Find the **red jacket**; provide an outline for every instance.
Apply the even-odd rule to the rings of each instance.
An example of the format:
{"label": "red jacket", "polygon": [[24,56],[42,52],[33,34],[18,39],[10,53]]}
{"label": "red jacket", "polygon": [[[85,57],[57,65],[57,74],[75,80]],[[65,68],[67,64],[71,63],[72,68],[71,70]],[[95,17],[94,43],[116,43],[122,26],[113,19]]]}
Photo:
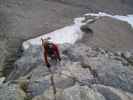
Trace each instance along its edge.
{"label": "red jacket", "polygon": [[[60,56],[58,46],[56,44],[52,43],[51,46],[52,44],[52,51],[53,51],[55,56],[59,59],[60,59]],[[43,45],[44,51],[44,55],[43,53],[44,57],[44,60],[46,64],[49,64],[48,59],[49,54],[48,53],[48,45]]]}

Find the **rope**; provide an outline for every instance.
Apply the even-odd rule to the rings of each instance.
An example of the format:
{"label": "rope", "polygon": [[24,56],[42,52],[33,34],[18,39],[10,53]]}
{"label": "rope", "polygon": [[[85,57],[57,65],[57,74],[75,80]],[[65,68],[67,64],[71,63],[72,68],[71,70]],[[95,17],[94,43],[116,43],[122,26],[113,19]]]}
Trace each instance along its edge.
{"label": "rope", "polygon": [[49,67],[48,69],[51,74],[51,78],[50,76],[51,83],[53,90],[54,100],[56,100],[56,94],[57,92],[56,87],[54,81],[54,75]]}
{"label": "rope", "polygon": [[51,84],[53,88],[54,100],[56,100],[56,87],[54,81],[54,76],[52,74],[50,80],[51,78]]}

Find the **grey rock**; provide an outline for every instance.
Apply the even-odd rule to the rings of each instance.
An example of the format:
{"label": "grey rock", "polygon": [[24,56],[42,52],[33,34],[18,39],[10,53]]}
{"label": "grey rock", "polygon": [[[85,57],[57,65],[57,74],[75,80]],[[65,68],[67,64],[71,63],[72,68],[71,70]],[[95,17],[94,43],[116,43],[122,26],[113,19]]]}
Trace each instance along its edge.
{"label": "grey rock", "polygon": [[26,94],[16,85],[12,84],[8,85],[9,84],[2,84],[4,85],[0,85],[0,100],[25,100],[26,98]]}
{"label": "grey rock", "polygon": [[65,92],[63,92],[65,100],[105,100],[104,96],[101,94],[97,92],[92,89],[91,89],[86,86],[80,86],[76,85],[74,86],[69,88],[63,91]]}
{"label": "grey rock", "polygon": [[[75,45],[71,45],[65,44],[60,46],[61,52],[62,60],[59,64],[58,62],[55,66],[52,62],[52,66],[51,69],[54,75],[54,80],[56,88],[62,91],[74,85],[76,83],[75,82],[82,86],[87,86],[92,89],[92,85],[95,84],[101,84],[105,86],[109,86],[116,89],[121,89],[122,91],[129,92],[133,93],[133,80],[132,82],[133,76],[133,70],[131,65],[125,65],[121,62],[126,61],[126,60],[119,55],[115,55],[117,54],[108,50],[105,50],[101,48],[91,48],[86,45],[82,43],[77,42]],[[51,74],[46,67],[42,60],[42,52],[41,47],[37,46],[31,46],[28,50],[24,51],[23,56],[14,63],[17,65],[16,71],[13,74],[13,76],[11,75],[10,79],[14,79],[14,76],[16,77],[15,80],[16,79],[22,76],[31,76],[29,87],[29,91],[31,91],[31,95],[34,97],[41,95],[45,92],[47,95],[47,90],[49,90],[51,86],[51,82],[50,80]],[[98,88],[100,93],[106,98],[110,100],[116,99],[121,100],[120,96],[116,93],[111,93],[113,92],[107,89],[104,90],[107,92],[100,92],[102,91]],[[49,98],[44,96],[42,96],[46,98],[46,100]],[[59,96],[59,98],[64,98],[64,96],[62,97]],[[97,100],[97,97],[92,99],[96,100],[95,99]],[[114,96],[114,98],[112,97],[110,96]],[[90,97],[86,97],[84,98],[88,98]],[[81,99],[80,97],[79,100]]]}
{"label": "grey rock", "polygon": [[[21,42],[26,39],[37,36],[41,34],[49,32],[68,24],[70,24],[73,18],[87,12],[96,12],[103,11],[115,14],[125,14],[133,12],[132,5],[133,2],[128,0],[115,0],[100,2],[102,1],[95,0],[91,1],[73,0],[61,1],[63,0],[28,0],[0,0],[0,46],[0,59],[0,71],[4,71],[5,76],[10,73],[6,80],[7,81],[17,79],[23,76],[31,76],[31,79],[29,81],[29,86],[28,88],[32,96],[37,96],[38,98],[34,100],[49,100],[53,99],[51,86],[50,81],[50,75],[51,75],[43,62],[42,51],[40,46],[32,46],[27,50],[23,52],[22,57],[19,56],[21,53]],[[99,49],[94,49],[87,46],[98,46],[107,48],[112,49],[132,49],[132,28],[126,23],[106,17],[105,17],[90,25],[85,26],[88,33],[88,30],[92,29],[94,34],[85,34],[82,40],[73,45],[66,44],[61,46],[62,58],[62,63],[55,65],[53,61],[53,63],[51,63],[53,67],[51,69],[55,75],[54,79],[56,87],[59,92],[57,94],[58,100],[106,100],[104,99],[113,100],[132,100],[133,86],[133,81],[132,59],[132,55],[126,54],[123,56],[119,55],[119,56],[107,50]],[[24,100],[27,95],[17,87],[17,85],[9,83],[8,85],[2,84],[0,86],[0,100]],[[95,84],[99,83],[106,86],[94,86],[99,91],[95,91],[91,86],[95,83]],[[79,85],[69,88],[75,84],[76,81]],[[121,36],[118,40],[115,38]],[[19,57],[20,57],[16,62],[14,61]],[[106,85],[112,86],[107,88]],[[0,77],[4,73],[0,73]],[[123,92],[126,91],[131,92],[131,93]],[[116,8],[112,7],[113,4]],[[11,73],[11,68],[13,70]],[[85,86],[78,86],[83,85]],[[123,90],[116,90],[121,89]]]}
{"label": "grey rock", "polygon": [[[101,94],[97,92],[92,89],[91,89],[86,86],[73,85],[75,86],[68,88],[64,90],[59,90],[58,88],[57,92],[56,97],[58,100],[105,100],[105,98]],[[44,94],[34,98],[33,100],[39,100],[37,99],[42,100],[45,98],[48,98],[45,100],[49,99],[47,100],[53,100],[54,96],[51,89],[50,89],[48,90],[44,93]]]}
{"label": "grey rock", "polygon": [[[82,65],[87,67],[91,70],[90,71],[96,70],[97,76],[98,74],[97,78],[101,84],[113,86],[116,88],[119,88],[128,91],[133,92],[133,83],[132,79],[133,74],[133,70],[131,66],[132,65],[123,65],[123,63],[122,62],[126,60],[121,57],[122,56],[115,56],[115,52],[114,55],[112,51],[112,54],[110,51],[106,53],[104,50],[100,49],[90,49],[86,46],[81,44],[79,44],[74,46],[69,50],[71,50],[71,54],[77,56],[75,57],[79,56]],[[97,52],[96,56],[89,56],[87,55],[92,54],[92,50],[93,51],[95,55],[95,52]],[[121,61],[117,60],[116,61],[115,57],[119,57],[124,60]]]}
{"label": "grey rock", "polygon": [[132,100],[133,98],[133,94],[129,93],[130,92],[125,92],[119,89],[114,88],[109,86],[99,85],[100,84],[96,85],[93,85],[94,88],[106,98],[106,100]]}
{"label": "grey rock", "polygon": [[[32,91],[30,93],[33,97],[39,95],[43,94],[44,92],[52,86],[51,83],[51,75],[48,75],[44,77],[42,76],[37,80],[35,80],[35,81],[31,79],[31,81],[29,85],[29,89],[27,90]],[[55,87],[58,89],[64,89],[74,85],[75,81],[74,83],[73,79],[70,78],[63,75],[61,75],[57,73],[58,74],[54,74],[53,78],[54,78]]]}
{"label": "grey rock", "polygon": [[116,19],[108,17],[101,17],[101,18],[94,22],[95,23],[85,25],[85,27],[90,29],[94,32],[91,34],[90,32],[85,33],[81,41],[91,47],[97,47],[101,48],[101,47],[106,49],[109,50],[107,49],[114,51],[132,51],[133,48],[132,43],[133,41],[131,37],[133,37],[132,35],[133,29],[132,31],[132,26],[125,22],[120,21]]}
{"label": "grey rock", "polygon": [[44,66],[43,64],[42,55],[41,57],[42,50],[40,46],[38,47],[39,46],[35,47],[31,47],[26,51],[24,52],[22,57],[18,60],[15,62],[14,67],[15,65],[13,72],[8,76],[7,80],[12,80],[18,78],[18,77],[26,75],[27,73],[31,73],[29,72],[31,71],[39,65]]}

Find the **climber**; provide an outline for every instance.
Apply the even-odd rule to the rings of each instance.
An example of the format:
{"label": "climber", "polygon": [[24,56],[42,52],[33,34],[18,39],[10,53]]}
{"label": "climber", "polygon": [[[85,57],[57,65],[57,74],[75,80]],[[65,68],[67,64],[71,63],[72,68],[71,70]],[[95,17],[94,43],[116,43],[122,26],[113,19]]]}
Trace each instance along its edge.
{"label": "climber", "polygon": [[42,42],[42,46],[44,51],[43,53],[44,57],[44,61],[47,67],[50,68],[51,66],[48,60],[48,57],[52,59],[52,60],[61,61],[61,60],[58,47],[57,45],[49,41],[50,38],[42,39],[41,37]]}

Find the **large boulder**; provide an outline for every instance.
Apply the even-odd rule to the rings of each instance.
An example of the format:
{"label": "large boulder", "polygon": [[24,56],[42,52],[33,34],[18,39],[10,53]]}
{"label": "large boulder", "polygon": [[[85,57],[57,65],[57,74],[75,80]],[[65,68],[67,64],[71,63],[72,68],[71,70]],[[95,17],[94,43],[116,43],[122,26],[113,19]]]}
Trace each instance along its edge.
{"label": "large boulder", "polygon": [[[89,48],[89,47],[79,43],[79,44],[76,45],[70,48],[70,52],[67,54],[72,55],[73,55],[73,57],[77,56],[76,57],[80,58],[81,64],[83,68],[88,68],[94,77],[96,76],[96,78],[100,84],[102,84],[112,86],[116,88],[119,88],[128,91],[133,92],[133,83],[132,79],[133,73],[133,67],[126,58],[126,57],[121,56],[121,53],[120,55],[116,52],[112,52],[108,50],[106,50],[99,48]],[[72,58],[70,55],[70,59],[72,59]],[[132,57],[131,55],[130,58]]]}
{"label": "large boulder", "polygon": [[[85,32],[86,30],[86,34],[84,34],[84,36],[81,41],[89,46],[96,47],[100,47],[116,51],[116,50],[119,51],[124,51],[125,49],[125,51],[129,50],[127,51],[132,51],[133,47],[132,45],[133,41],[132,36],[133,38],[133,30],[131,26],[132,25],[130,25],[126,22],[118,20],[114,18],[106,17],[102,17],[94,23],[90,24],[86,24],[83,28]],[[90,32],[92,29],[93,33],[91,32]],[[89,31],[90,28],[91,30]],[[88,33],[87,31],[88,30]]]}

